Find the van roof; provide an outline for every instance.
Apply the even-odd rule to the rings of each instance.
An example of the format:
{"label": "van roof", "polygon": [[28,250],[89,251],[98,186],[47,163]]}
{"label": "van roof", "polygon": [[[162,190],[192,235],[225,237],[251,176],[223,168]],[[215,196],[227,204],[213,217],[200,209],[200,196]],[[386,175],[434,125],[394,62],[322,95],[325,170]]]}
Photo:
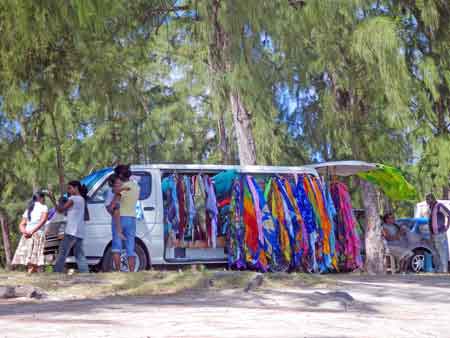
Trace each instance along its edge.
{"label": "van roof", "polygon": [[314,168],[307,166],[265,166],[243,165],[233,165],[195,164],[149,164],[147,165],[131,165],[132,169],[136,170],[157,169],[176,172],[178,171],[189,172],[213,172],[231,170],[235,170],[242,173],[251,173],[255,174],[262,173],[288,173],[309,174],[318,176],[318,172]]}

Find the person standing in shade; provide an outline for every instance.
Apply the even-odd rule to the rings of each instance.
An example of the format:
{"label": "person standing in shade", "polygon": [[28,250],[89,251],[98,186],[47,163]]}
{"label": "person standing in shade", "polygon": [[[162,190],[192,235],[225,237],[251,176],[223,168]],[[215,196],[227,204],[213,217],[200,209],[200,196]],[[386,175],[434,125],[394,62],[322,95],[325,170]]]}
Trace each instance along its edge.
{"label": "person standing in shade", "polygon": [[55,272],[63,273],[66,259],[71,249],[74,248],[74,256],[75,256],[79,272],[84,273],[89,272],[89,269],[83,248],[84,229],[85,221],[88,217],[86,200],[87,190],[78,180],[69,182],[67,191],[70,196],[66,203],[62,206],[57,208],[60,213],[67,211],[67,224],[65,230],[64,238],[60,245],[59,252],[55,267]]}
{"label": "person standing in shade", "polygon": [[443,204],[438,202],[433,194],[429,193],[426,197],[426,201],[430,209],[429,224],[432,242],[435,249],[436,255],[434,258],[434,263],[436,272],[444,273],[448,273],[448,259],[449,259],[447,231],[450,225],[450,211]]}
{"label": "person standing in shade", "polygon": [[[136,217],[136,207],[139,197],[140,189],[137,183],[130,180],[132,174],[129,165],[119,165],[114,169],[115,173],[121,180],[123,182],[121,191],[120,206],[120,222],[123,234],[125,237],[125,248],[128,258],[128,267],[130,272],[134,272],[135,268],[135,257]],[[113,231],[112,246],[114,268],[119,272],[121,263],[120,257],[122,249],[122,240],[117,233]]]}
{"label": "person standing in shade", "polygon": [[22,217],[19,227],[22,236],[12,261],[12,266],[21,265],[25,265],[29,274],[37,272],[39,267],[43,267],[45,263],[43,250],[45,241],[44,223],[46,223],[48,216],[48,207],[44,204],[45,200],[45,194],[42,192],[38,192],[33,194],[32,198]]}

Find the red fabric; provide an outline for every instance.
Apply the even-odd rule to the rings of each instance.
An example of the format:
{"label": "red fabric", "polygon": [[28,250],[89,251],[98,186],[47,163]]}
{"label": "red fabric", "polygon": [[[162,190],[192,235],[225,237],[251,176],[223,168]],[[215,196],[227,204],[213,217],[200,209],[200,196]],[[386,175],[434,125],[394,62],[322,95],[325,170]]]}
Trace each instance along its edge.
{"label": "red fabric", "polygon": [[179,239],[184,239],[184,235],[187,224],[188,219],[187,218],[186,208],[185,193],[185,189],[183,181],[181,177],[177,178],[177,193],[179,205],[179,215],[180,219],[179,232]]}
{"label": "red fabric", "polygon": [[255,210],[253,206],[251,195],[246,183],[244,190],[244,202],[243,219],[245,226],[245,243],[250,250],[251,251],[251,255],[255,254],[258,250],[259,246],[259,237],[258,226],[256,218]]}

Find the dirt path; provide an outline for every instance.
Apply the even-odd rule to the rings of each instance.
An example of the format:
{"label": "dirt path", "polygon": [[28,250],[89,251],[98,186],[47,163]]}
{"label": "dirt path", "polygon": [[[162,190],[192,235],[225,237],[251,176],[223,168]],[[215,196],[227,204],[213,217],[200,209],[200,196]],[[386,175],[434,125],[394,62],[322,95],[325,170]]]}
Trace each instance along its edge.
{"label": "dirt path", "polygon": [[280,288],[264,286],[247,294],[240,289],[209,289],[186,292],[168,296],[122,297],[108,297],[99,299],[67,300],[49,299],[35,302],[13,301],[1,301],[0,308],[0,337],[34,337],[111,337],[150,338],[165,337],[194,338],[217,337],[301,337],[328,338],[347,337],[364,338],[387,337],[450,337],[450,323],[445,317],[450,311],[450,278],[444,276],[370,277],[341,275],[331,277],[335,283],[326,287],[300,287]]}

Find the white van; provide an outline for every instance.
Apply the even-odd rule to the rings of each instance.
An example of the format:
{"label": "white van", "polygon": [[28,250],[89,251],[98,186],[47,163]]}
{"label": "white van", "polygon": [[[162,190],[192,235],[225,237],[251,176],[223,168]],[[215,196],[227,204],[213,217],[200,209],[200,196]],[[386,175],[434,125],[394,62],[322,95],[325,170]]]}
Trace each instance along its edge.
{"label": "white van", "polygon": [[[226,263],[226,248],[167,248],[164,239],[162,179],[174,173],[181,174],[199,174],[214,175],[225,170],[235,170],[239,173],[263,175],[286,174],[308,174],[318,176],[317,170],[310,167],[286,167],[252,166],[200,165],[166,165],[137,165],[131,167],[133,175],[132,179],[140,185],[141,191],[137,208],[139,212],[137,221],[136,244],[136,270],[148,269],[152,265],[207,263]],[[96,172],[81,181],[88,186],[88,205],[90,216],[90,220],[86,222],[84,249],[89,265],[98,271],[111,271],[112,267],[111,236],[111,217],[104,206],[105,194],[108,189],[108,179],[113,170],[109,168]],[[63,215],[58,215],[48,222],[45,252],[49,257],[56,255],[60,240],[64,231],[65,221]],[[127,269],[125,253],[122,257],[122,269]],[[69,257],[67,263],[75,262],[73,257]]]}

